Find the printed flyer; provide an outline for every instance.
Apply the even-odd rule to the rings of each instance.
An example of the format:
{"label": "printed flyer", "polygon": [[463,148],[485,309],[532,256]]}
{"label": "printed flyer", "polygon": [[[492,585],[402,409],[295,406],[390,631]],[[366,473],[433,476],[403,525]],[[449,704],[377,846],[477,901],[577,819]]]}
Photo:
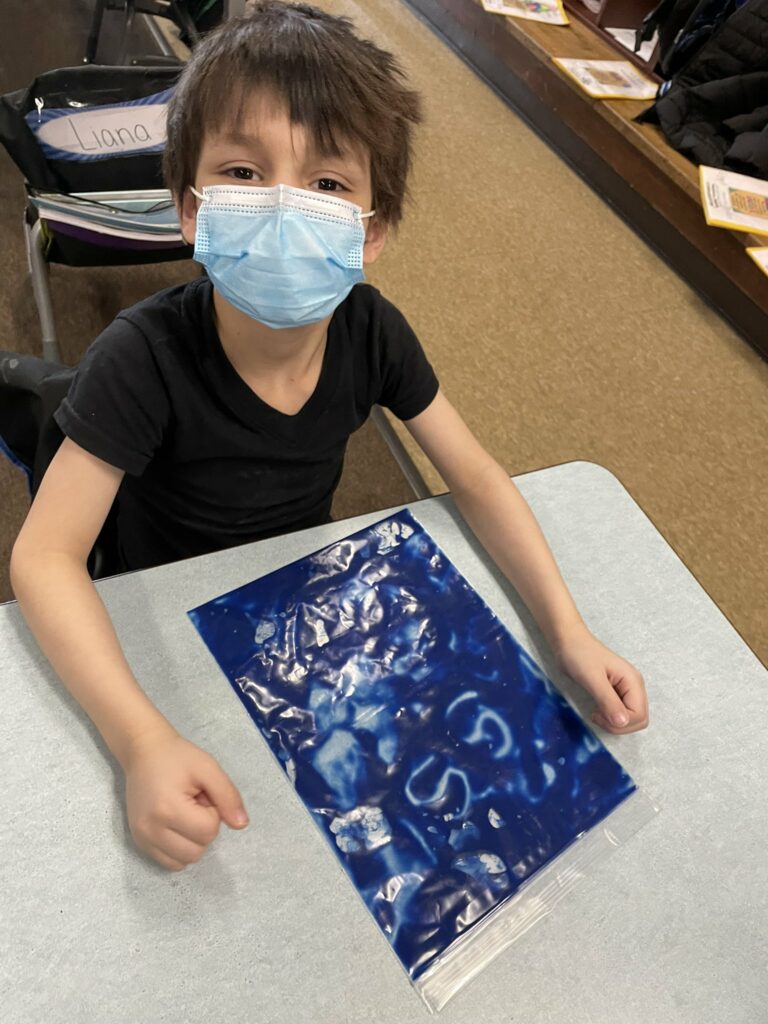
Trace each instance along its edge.
{"label": "printed flyer", "polygon": [[742,231],[768,235],[768,181],[762,180],[716,168],[699,166],[702,201],[707,224]]}
{"label": "printed flyer", "polygon": [[512,17],[558,25],[570,25],[569,20],[566,15],[561,0],[482,0],[484,9],[489,12]]}
{"label": "printed flyer", "polygon": [[630,99],[647,100],[654,99],[658,88],[656,83],[646,77],[629,62],[623,61],[553,58],[556,64],[578,83],[590,96],[603,99]]}

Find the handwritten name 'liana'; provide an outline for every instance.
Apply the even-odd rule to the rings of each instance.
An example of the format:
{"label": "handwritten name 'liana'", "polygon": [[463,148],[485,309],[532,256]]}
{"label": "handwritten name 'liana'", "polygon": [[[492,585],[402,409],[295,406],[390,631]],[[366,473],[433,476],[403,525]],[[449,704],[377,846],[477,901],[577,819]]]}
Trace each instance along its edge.
{"label": "handwritten name 'liana'", "polygon": [[92,152],[105,149],[118,148],[129,146],[135,147],[153,143],[152,137],[146,126],[140,123],[130,127],[123,126],[112,129],[106,127],[98,129],[91,128],[83,132],[83,137],[78,131],[74,119],[69,119],[69,124],[83,151]]}

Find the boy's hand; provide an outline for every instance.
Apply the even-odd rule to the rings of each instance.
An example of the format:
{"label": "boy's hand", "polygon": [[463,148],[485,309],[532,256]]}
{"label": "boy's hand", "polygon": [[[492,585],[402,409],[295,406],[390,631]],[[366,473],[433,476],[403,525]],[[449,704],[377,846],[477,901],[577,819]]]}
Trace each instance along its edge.
{"label": "boy's hand", "polygon": [[238,790],[212,757],[172,731],[141,742],[134,750],[125,765],[127,814],[131,834],[138,847],[166,868],[177,872],[199,860],[218,833],[221,820],[231,828],[244,828],[249,822]]}
{"label": "boy's hand", "polygon": [[583,628],[562,642],[557,653],[559,666],[594,697],[597,707],[590,720],[612,734],[631,733],[645,728],[648,724],[648,705],[643,677],[632,665],[612,652],[595,638],[587,629]]}

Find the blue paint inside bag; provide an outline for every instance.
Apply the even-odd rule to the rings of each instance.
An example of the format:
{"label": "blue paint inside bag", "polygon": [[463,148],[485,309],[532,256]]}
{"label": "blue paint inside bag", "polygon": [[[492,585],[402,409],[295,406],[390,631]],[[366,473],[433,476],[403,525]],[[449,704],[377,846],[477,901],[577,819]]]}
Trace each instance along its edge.
{"label": "blue paint inside bag", "polygon": [[635,790],[636,786],[412,516],[405,511],[191,611],[190,617],[333,849],[412,980],[419,978],[456,939],[517,893],[521,886],[583,833],[594,827]]}

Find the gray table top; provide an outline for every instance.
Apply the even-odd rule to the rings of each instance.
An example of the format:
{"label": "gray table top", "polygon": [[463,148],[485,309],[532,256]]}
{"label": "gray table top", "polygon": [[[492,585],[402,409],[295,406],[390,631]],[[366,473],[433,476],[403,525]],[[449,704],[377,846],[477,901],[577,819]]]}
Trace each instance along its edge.
{"label": "gray table top", "polygon": [[[253,822],[245,832],[223,834],[201,863],[179,875],[166,873],[135,853],[126,837],[119,775],[89,723],[56,681],[13,604],[0,607],[0,660],[5,704],[0,733],[2,755],[0,1005],[8,1023],[285,1024],[400,1024],[430,1019],[426,1009],[186,616],[186,610],[382,518],[377,512],[286,537],[102,582],[100,589],[139,681],[181,732],[216,756],[241,789]],[[598,465],[575,462],[515,479],[535,511],[587,623],[602,640],[642,669],[651,700],[651,727],[640,734],[603,740],[662,810],[650,823],[591,872],[559,905],[458,994],[439,1016],[447,1022],[553,1024],[701,1024],[705,1021],[752,1024],[768,1021],[768,821],[766,817],[768,674],[617,480]],[[455,564],[581,711],[589,710],[581,690],[557,674],[534,622],[479,548],[447,497],[410,506]]]}

